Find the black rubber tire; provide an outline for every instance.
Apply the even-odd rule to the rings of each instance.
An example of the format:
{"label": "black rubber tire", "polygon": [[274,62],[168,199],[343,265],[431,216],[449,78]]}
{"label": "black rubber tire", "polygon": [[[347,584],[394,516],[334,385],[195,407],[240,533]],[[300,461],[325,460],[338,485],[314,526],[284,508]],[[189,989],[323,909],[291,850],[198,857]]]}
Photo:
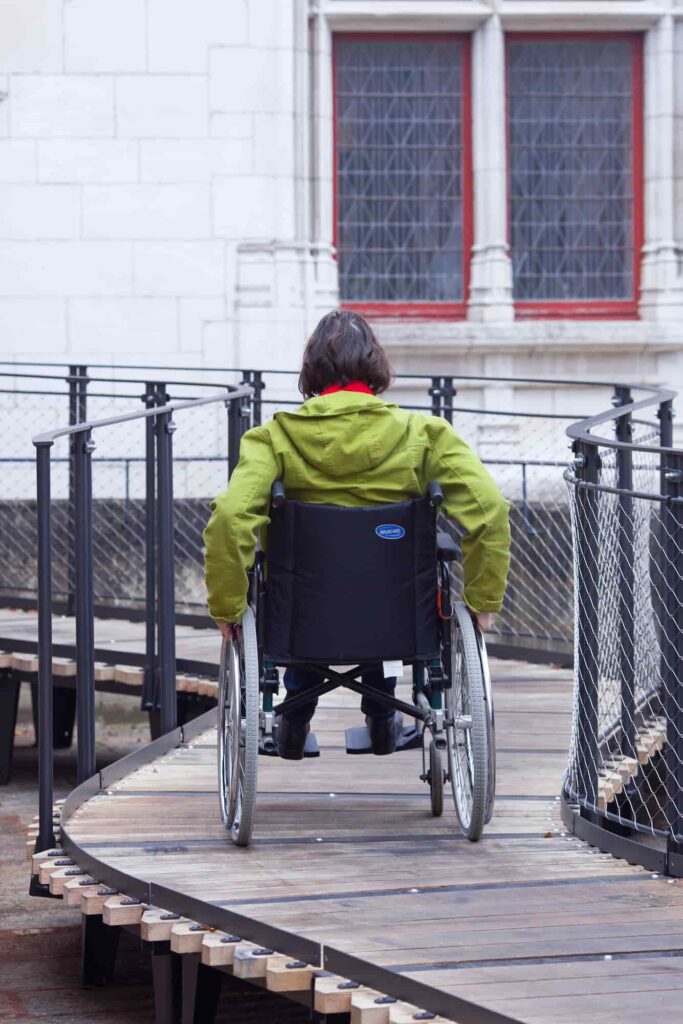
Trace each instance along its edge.
{"label": "black rubber tire", "polygon": [[[472,842],[478,841],[483,831],[488,809],[489,727],[484,681],[475,627],[468,609],[460,602],[454,602],[451,626],[451,666],[452,684],[446,691],[446,731],[449,760],[449,772],[455,809],[463,833]],[[457,729],[457,721],[464,716],[468,727]]]}

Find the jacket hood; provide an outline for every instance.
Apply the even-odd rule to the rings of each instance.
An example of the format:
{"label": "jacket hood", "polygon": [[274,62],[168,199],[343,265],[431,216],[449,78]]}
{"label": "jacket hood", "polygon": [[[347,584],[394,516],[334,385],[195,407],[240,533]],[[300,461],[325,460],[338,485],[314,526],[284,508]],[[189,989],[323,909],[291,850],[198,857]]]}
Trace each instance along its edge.
{"label": "jacket hood", "polygon": [[405,435],[408,428],[409,416],[394,404],[368,394],[340,391],[330,395],[311,398],[294,412],[279,412],[273,417],[304,460],[331,477],[342,477],[378,466],[388,457]]}

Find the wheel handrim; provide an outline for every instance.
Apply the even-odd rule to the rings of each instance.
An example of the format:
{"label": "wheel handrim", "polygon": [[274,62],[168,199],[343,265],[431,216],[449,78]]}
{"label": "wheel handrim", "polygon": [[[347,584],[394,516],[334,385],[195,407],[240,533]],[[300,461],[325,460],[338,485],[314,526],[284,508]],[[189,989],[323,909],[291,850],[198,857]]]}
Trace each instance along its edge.
{"label": "wheel handrim", "polygon": [[452,664],[452,684],[445,695],[448,715],[447,741],[452,783],[458,814],[462,827],[466,830],[470,827],[472,816],[474,784],[473,759],[471,745],[471,711],[469,699],[469,687],[465,678],[465,661],[460,630],[454,627],[453,631]]}

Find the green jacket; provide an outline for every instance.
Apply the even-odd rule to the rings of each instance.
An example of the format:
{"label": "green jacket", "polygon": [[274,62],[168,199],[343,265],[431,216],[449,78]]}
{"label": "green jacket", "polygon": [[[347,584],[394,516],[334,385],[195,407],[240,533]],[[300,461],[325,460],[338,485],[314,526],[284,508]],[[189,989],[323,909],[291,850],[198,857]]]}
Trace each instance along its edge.
{"label": "green jacket", "polygon": [[238,622],[246,610],[247,570],[253,563],[257,539],[268,524],[271,487],[276,478],[282,480],[288,497],[299,501],[349,506],[369,506],[400,501],[426,493],[429,480],[439,480],[444,494],[443,511],[461,524],[465,534],[462,544],[465,602],[475,611],[499,611],[504,593],[509,563],[508,503],[481,462],[444,419],[407,411],[372,395],[343,391],[307,400],[295,412],[279,412],[266,424],[246,432],[241,441],[240,458],[227,489],[211,503],[211,516],[204,533],[206,581],[209,611],[216,621]]}

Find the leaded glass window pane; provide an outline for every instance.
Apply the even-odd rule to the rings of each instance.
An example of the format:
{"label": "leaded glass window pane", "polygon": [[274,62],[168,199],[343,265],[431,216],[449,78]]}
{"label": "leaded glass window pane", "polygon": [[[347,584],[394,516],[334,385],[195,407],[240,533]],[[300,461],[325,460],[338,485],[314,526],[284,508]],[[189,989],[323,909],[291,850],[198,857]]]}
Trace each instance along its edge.
{"label": "leaded glass window pane", "polygon": [[632,90],[632,44],[626,40],[587,40],[543,41],[510,41],[508,47],[509,171],[510,226],[515,298],[519,301],[624,301],[633,297],[634,225]]}
{"label": "leaded glass window pane", "polygon": [[336,80],[337,240],[341,296],[344,301],[393,303],[447,302],[463,300],[462,151],[463,62],[461,45],[458,41],[358,40],[341,38],[336,43]]}

